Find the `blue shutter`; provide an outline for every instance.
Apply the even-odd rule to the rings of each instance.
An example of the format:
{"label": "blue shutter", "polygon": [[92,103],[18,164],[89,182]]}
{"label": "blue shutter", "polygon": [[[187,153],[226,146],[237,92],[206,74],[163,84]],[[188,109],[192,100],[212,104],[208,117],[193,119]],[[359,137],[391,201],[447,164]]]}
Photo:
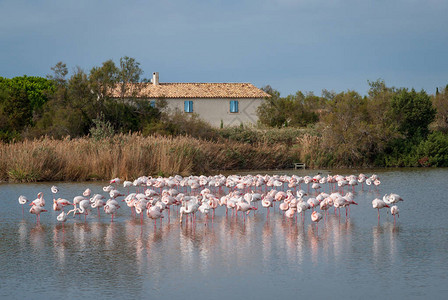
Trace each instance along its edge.
{"label": "blue shutter", "polygon": [[184,101],[184,111],[187,112],[193,112],[193,101]]}
{"label": "blue shutter", "polygon": [[155,100],[151,100],[150,102],[150,106],[154,108],[156,105],[156,101]]}
{"label": "blue shutter", "polygon": [[230,112],[233,113],[237,113],[238,111],[238,101],[234,100],[230,101]]}

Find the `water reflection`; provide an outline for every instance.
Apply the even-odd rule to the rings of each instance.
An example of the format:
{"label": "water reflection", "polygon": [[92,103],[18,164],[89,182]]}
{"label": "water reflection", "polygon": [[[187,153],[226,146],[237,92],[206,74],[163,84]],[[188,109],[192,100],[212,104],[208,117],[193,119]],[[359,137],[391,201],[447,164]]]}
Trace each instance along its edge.
{"label": "water reflection", "polygon": [[[308,262],[317,265],[333,261],[337,262],[346,259],[347,253],[358,246],[353,244],[353,236],[357,230],[356,221],[330,213],[318,225],[299,219],[286,219],[277,213],[266,219],[264,215],[249,216],[246,220],[232,216],[216,216],[213,222],[205,223],[199,222],[182,225],[174,223],[164,223],[155,227],[152,222],[141,223],[136,219],[130,219],[123,223],[113,222],[77,222],[66,224],[54,224],[53,226],[31,225],[24,220],[18,224],[18,240],[21,247],[25,247],[28,241],[34,252],[43,252],[50,247],[53,251],[55,260],[61,268],[67,267],[68,251],[78,253],[98,251],[92,247],[99,247],[105,251],[111,251],[120,256],[125,255],[139,275],[150,274],[152,279],[161,278],[168,256],[175,258],[167,264],[179,266],[182,271],[192,272],[196,270],[202,274],[208,274],[216,264],[215,259],[222,262],[225,269],[228,264],[227,272],[231,272],[231,265],[251,264],[260,259],[264,268],[272,266],[272,257],[277,257],[286,263],[298,266]],[[398,256],[400,227],[389,222],[372,227],[372,238],[371,243],[372,255],[375,265],[386,260],[393,264]],[[46,245],[47,232],[51,234],[52,246]],[[116,263],[123,264],[113,255],[109,257]]]}
{"label": "water reflection", "polygon": [[45,247],[45,233],[44,226],[37,224],[30,231],[30,238],[29,236],[31,246],[35,252],[41,252]]}
{"label": "water reflection", "polygon": [[[435,211],[440,215],[429,224],[424,212],[418,211],[419,202],[412,198],[412,193],[431,193],[425,187],[408,186],[412,191],[397,191],[401,194],[408,192],[408,201],[403,204],[402,216],[394,225],[392,217],[383,214],[378,225],[376,213],[371,207],[371,201],[377,192],[366,187],[356,194],[360,206],[354,206],[346,219],[344,210],[339,218],[332,210],[318,225],[311,223],[309,213],[302,219],[284,219],[277,208],[270,211],[270,217],[266,219],[266,211],[260,208],[254,215],[250,214],[244,222],[241,214],[237,217],[218,210],[213,222],[209,219],[207,223],[199,215],[195,223],[178,224],[177,210],[171,210],[171,221],[156,225],[145,217],[143,224],[124,209],[112,224],[109,217],[81,219],[72,217],[63,225],[53,220],[57,214],[44,215],[40,225],[36,225],[34,216],[25,215],[23,219],[15,197],[14,204],[6,208],[6,222],[0,223],[1,248],[0,298],[15,298],[6,288],[24,278],[30,278],[23,283],[23,290],[45,290],[50,293],[49,298],[86,296],[91,297],[128,297],[141,298],[143,294],[156,298],[180,298],[185,287],[206,284],[226,298],[240,296],[243,281],[258,288],[252,291],[254,297],[271,298],[270,289],[278,284],[282,287],[275,290],[281,298],[297,295],[297,280],[302,281],[304,296],[312,291],[326,298],[351,290],[350,283],[339,282],[337,286],[326,278],[347,277],[366,282],[374,275],[384,285],[390,284],[390,279],[397,274],[404,274],[403,280],[394,282],[406,296],[417,289],[432,286],[436,290],[442,290],[441,280],[446,272],[446,267],[439,263],[447,260],[445,231],[448,226],[442,210]],[[51,285],[36,288],[39,274],[44,274]],[[321,281],[330,286],[328,294],[314,287]],[[34,298],[29,294],[18,290],[18,298]],[[436,205],[444,206],[447,202],[433,196]],[[397,180],[391,187],[400,187]],[[416,285],[409,282],[417,280],[421,283]],[[431,298],[431,294],[416,294]],[[261,286],[259,282],[271,282]],[[11,217],[15,212],[17,219]]]}

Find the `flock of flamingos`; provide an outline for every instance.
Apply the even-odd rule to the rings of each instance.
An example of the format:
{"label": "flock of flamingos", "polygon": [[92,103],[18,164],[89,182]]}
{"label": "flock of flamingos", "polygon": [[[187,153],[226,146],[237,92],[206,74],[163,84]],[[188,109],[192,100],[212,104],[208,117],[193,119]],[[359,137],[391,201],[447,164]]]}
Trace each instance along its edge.
{"label": "flock of flamingos", "polygon": [[[236,175],[196,176],[182,177],[178,175],[167,178],[155,178],[143,176],[133,181],[123,181],[123,191],[117,190],[122,181],[118,178],[110,179],[110,185],[103,187],[103,191],[108,194],[107,198],[101,194],[93,194],[91,190],[87,189],[80,195],[74,197],[72,201],[57,197],[59,190],[55,185],[50,188],[53,195],[53,210],[62,212],[56,217],[59,222],[66,222],[69,216],[84,215],[85,221],[91,210],[96,210],[100,219],[101,209],[111,217],[112,222],[115,215],[120,208],[126,205],[131,211],[133,217],[139,215],[142,225],[145,214],[156,223],[157,219],[170,218],[170,212],[175,208],[180,223],[187,222],[196,223],[196,214],[200,212],[206,225],[209,218],[213,219],[215,215],[215,210],[221,207],[226,210],[226,215],[238,217],[238,212],[242,213],[244,220],[251,211],[259,210],[259,201],[262,208],[267,210],[266,215],[268,219],[270,210],[277,208],[287,218],[297,218],[300,213],[303,222],[307,210],[311,210],[311,221],[317,224],[320,220],[325,219],[332,208],[335,214],[341,215],[340,209],[345,208],[346,218],[350,211],[350,205],[358,205],[354,200],[355,186],[366,184],[370,188],[378,189],[381,182],[376,174],[369,177],[363,174],[346,176],[336,175],[323,176],[319,174],[313,177],[309,176],[300,177],[295,175],[252,175],[240,176]],[[384,195],[382,199],[377,198],[372,201],[372,207],[378,211],[378,223],[380,219],[380,209],[388,208],[394,217],[399,216],[398,202],[404,200],[397,194],[392,193]],[[30,208],[29,212],[36,215],[36,222],[40,223],[40,213],[46,212],[44,194],[40,192],[35,200],[29,201],[23,194],[17,199],[22,206],[22,215],[24,211],[24,205],[29,204]]]}

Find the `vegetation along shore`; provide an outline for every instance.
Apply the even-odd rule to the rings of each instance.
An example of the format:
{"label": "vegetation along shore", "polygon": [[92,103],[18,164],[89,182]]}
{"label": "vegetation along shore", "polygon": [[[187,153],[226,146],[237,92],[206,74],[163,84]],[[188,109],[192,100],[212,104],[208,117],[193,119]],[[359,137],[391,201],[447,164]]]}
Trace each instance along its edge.
{"label": "vegetation along shore", "polygon": [[142,175],[204,174],[229,169],[277,169],[290,167],[295,162],[301,162],[312,168],[413,166],[418,167],[448,167],[448,86],[437,88],[433,94],[412,89],[389,87],[380,79],[369,83],[368,95],[362,96],[355,91],[334,92],[323,90],[321,96],[299,91],[295,94],[282,97],[279,92],[269,86],[261,88],[271,95],[258,109],[258,124],[254,126],[239,125],[235,127],[213,128],[195,115],[167,109],[163,99],[158,99],[154,105],[143,99],[118,99],[108,97],[108,91],[118,85],[122,87],[124,96],[127,83],[146,82],[140,77],[143,73],[134,58],[122,57],[118,66],[111,59],[87,72],[77,67],[69,77],[66,65],[61,62],[55,65],[47,78],[26,76],[9,79],[0,77],[0,180],[16,182],[108,179],[118,176],[129,179]]}

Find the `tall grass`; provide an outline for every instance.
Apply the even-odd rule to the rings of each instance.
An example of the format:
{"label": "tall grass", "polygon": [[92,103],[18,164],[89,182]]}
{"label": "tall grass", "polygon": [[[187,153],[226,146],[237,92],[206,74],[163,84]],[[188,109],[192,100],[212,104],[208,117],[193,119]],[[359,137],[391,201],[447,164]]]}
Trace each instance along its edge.
{"label": "tall grass", "polygon": [[267,143],[251,145],[235,141],[206,141],[184,136],[173,137],[151,136],[145,137],[139,134],[126,135],[122,134],[99,140],[84,138],[57,140],[46,137],[39,139],[13,143],[0,143],[0,181],[21,182],[44,181],[80,181],[100,179],[109,179],[118,176],[125,179],[133,179],[143,175],[162,175],[166,176],[175,174],[186,175],[204,173],[209,173],[213,171],[231,169],[267,169],[287,167],[295,160],[295,152],[289,147],[283,144],[272,145]]}

